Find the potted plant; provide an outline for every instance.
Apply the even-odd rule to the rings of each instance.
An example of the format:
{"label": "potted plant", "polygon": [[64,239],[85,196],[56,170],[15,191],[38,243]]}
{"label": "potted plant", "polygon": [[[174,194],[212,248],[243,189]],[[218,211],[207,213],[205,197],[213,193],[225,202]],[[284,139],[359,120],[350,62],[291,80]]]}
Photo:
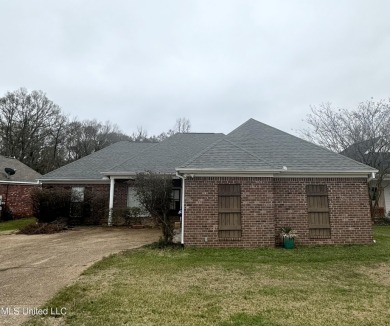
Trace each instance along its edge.
{"label": "potted plant", "polygon": [[286,226],[288,227],[283,227],[281,228],[281,232],[280,234],[282,239],[283,247],[287,249],[293,249],[295,246],[295,239],[297,236],[296,231],[290,227]]}

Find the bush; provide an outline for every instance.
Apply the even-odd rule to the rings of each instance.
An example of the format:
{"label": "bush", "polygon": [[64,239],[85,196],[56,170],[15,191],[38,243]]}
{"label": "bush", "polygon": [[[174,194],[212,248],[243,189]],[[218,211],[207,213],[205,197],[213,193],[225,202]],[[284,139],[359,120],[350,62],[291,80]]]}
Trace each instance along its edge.
{"label": "bush", "polygon": [[144,246],[144,247],[152,249],[182,249],[184,248],[182,244],[178,243],[168,242],[166,242],[161,236],[159,240],[155,242]]}
{"label": "bush", "polygon": [[104,193],[94,193],[90,190],[86,189],[84,196],[83,211],[83,221],[79,221],[80,224],[93,225],[99,225],[107,222],[108,212],[108,196]]}
{"label": "bush", "polygon": [[33,205],[33,212],[39,223],[49,223],[59,219],[61,219],[67,223],[69,219],[70,207],[71,191],[63,188],[56,189],[34,189],[31,194]]}
{"label": "bush", "polygon": [[2,210],[0,218],[1,221],[9,221],[14,219],[14,216],[12,211],[7,204],[3,204],[1,208]]}
{"label": "bush", "polygon": [[112,211],[113,225],[122,225],[126,224],[127,226],[127,220],[128,212],[129,212],[128,208],[113,208]]}
{"label": "bush", "polygon": [[107,221],[108,211],[108,196],[104,193],[95,193],[86,187],[84,197],[84,201],[76,202],[71,202],[71,189],[59,188],[51,188],[49,189],[37,189],[33,190],[31,195],[33,203],[33,207],[34,213],[40,223],[50,223],[56,220],[61,220],[67,224],[76,225],[97,225]]}

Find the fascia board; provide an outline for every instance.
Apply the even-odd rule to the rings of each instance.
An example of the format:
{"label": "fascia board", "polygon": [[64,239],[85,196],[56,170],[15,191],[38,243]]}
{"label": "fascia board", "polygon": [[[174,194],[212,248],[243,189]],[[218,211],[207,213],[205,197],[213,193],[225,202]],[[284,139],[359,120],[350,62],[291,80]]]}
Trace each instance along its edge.
{"label": "fascia board", "polygon": [[221,174],[232,173],[246,174],[261,173],[279,173],[284,170],[268,169],[229,169],[207,168],[195,169],[191,168],[176,168],[177,173],[188,174],[209,173]]}
{"label": "fascia board", "polygon": [[[101,172],[101,174],[107,177],[115,179],[126,178],[133,178],[138,174],[135,172]],[[160,173],[163,174],[169,174],[174,176],[177,173],[172,173],[166,172],[168,173],[162,172]],[[158,170],[157,173],[159,173]]]}
{"label": "fascia board", "polygon": [[101,175],[110,177],[111,176],[135,176],[136,174],[136,172],[121,171],[119,172],[113,172],[107,171],[109,172],[100,172]]}
{"label": "fascia board", "polygon": [[40,183],[45,184],[109,184],[109,179],[39,179]]}
{"label": "fascia board", "polygon": [[41,183],[38,181],[34,182],[22,181],[14,181],[0,180],[0,184],[12,184],[29,185],[38,185]]}
{"label": "fascia board", "polygon": [[176,171],[181,174],[205,176],[219,176],[223,175],[230,176],[263,176],[267,175],[269,176],[286,177],[284,178],[293,177],[350,177],[365,177],[377,170],[349,171],[304,171],[282,170],[243,170],[221,169],[195,169],[177,168]]}

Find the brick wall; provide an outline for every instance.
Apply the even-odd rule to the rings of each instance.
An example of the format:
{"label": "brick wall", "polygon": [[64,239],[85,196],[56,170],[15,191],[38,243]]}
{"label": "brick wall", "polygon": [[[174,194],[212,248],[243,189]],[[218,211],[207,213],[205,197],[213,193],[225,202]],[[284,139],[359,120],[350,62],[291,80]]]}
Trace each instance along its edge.
{"label": "brick wall", "polygon": [[0,184],[0,195],[2,196],[2,200],[7,202],[9,208],[12,212],[14,218],[19,218],[30,217],[33,215],[32,206],[31,195],[30,197],[31,192],[37,185],[8,184],[8,195],[7,192],[7,184]]}
{"label": "brick wall", "polygon": [[57,188],[70,189],[73,187],[84,187],[87,189],[91,190],[93,194],[97,194],[100,196],[107,197],[107,205],[108,207],[109,193],[109,189],[110,185],[108,184],[82,184],[76,183],[74,184],[43,184],[42,187],[45,188]]}
{"label": "brick wall", "polygon": [[[46,188],[60,188],[69,189],[73,187],[84,187],[90,191],[91,191],[93,195],[97,195],[104,200],[104,204],[108,210],[109,204],[109,196],[110,184],[80,184],[76,183],[74,184],[44,184],[43,187]],[[127,208],[127,198],[129,183],[127,182],[116,181],[114,191],[114,209],[119,208]],[[106,224],[108,220],[108,216],[99,221],[102,224]],[[93,219],[90,220],[92,221],[86,220],[82,223],[88,224],[92,224]]]}
{"label": "brick wall", "polygon": [[[274,234],[275,226],[273,202],[273,182],[272,178],[237,178],[218,177],[200,178],[196,177],[186,179],[185,186],[186,191],[185,196],[185,234],[184,241],[186,245],[230,247],[242,247],[275,246]],[[241,184],[241,212],[242,234],[241,240],[220,240],[218,237],[218,184]]]}
{"label": "brick wall", "polygon": [[[367,183],[366,179],[346,178],[266,178],[252,177],[248,178],[234,177],[196,177],[186,179],[185,210],[185,236],[184,240],[186,245],[229,247],[246,247],[273,246],[279,243],[280,239],[278,235],[281,226],[290,226],[297,230],[298,236],[297,243],[302,245],[313,244],[372,243],[372,233]],[[242,238],[238,240],[223,240],[218,238],[218,184],[241,184],[241,204]],[[306,199],[306,184],[326,184],[328,188],[329,207],[330,211],[331,239],[309,239],[307,204]]]}
{"label": "brick wall", "polygon": [[[372,243],[372,224],[370,213],[367,180],[354,178],[275,178],[274,182],[275,200],[275,209],[276,227],[277,231],[281,226],[290,226],[297,230],[298,235],[297,244],[333,244],[356,243]],[[329,206],[330,213],[331,239],[309,239],[307,206],[306,201],[306,184],[327,185]],[[277,236],[277,243],[279,239]]]}
{"label": "brick wall", "polygon": [[[109,200],[109,190],[110,184],[84,184],[76,183],[74,184],[43,184],[41,187],[50,189],[51,188],[56,189],[60,188],[65,189],[70,189],[73,187],[83,187],[92,193],[92,195],[102,199],[101,207],[105,208],[106,206],[108,212]],[[83,224],[87,225],[92,224],[107,224],[108,219],[108,215],[106,216],[100,216],[100,214],[93,214],[93,210],[91,216],[75,217],[71,218],[70,223],[73,224]]]}

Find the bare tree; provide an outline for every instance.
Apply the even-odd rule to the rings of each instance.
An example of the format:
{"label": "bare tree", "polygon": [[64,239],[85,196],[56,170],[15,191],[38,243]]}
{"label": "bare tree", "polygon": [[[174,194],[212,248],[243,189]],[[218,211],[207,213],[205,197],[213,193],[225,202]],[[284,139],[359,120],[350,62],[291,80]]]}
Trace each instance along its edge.
{"label": "bare tree", "polygon": [[161,223],[164,242],[167,244],[172,242],[173,236],[173,227],[170,214],[169,215],[171,200],[172,202],[172,175],[162,174],[147,171],[149,172],[139,173],[136,175],[135,184],[136,195],[139,201],[152,217],[156,217]]}
{"label": "bare tree", "polygon": [[136,142],[146,142],[150,141],[147,131],[141,126],[138,126],[137,128],[137,132],[133,132],[131,136],[131,139]]}
{"label": "bare tree", "polygon": [[342,154],[379,170],[376,176],[375,192],[370,192],[373,204],[373,208],[378,207],[379,200],[382,194],[383,184],[384,177],[390,173],[390,100],[386,100],[375,101],[372,99],[368,101],[360,103],[355,110],[337,109],[333,108],[330,103],[324,103],[317,107],[313,106],[310,114],[305,118],[310,127],[301,131],[304,138],[315,143],[331,150]]}
{"label": "bare tree", "polygon": [[161,141],[177,133],[186,133],[190,132],[191,128],[191,124],[189,119],[183,117],[181,118],[176,119],[176,122],[174,126],[166,132],[164,132],[159,135],[154,137],[157,141]]}
{"label": "bare tree", "polygon": [[0,128],[1,152],[3,155],[16,157],[20,161],[41,172],[46,172],[41,169],[41,156],[48,146],[53,145],[53,131],[61,129],[64,124],[64,119],[66,119],[62,114],[60,107],[47,98],[46,94],[41,91],[33,91],[29,93],[25,88],[21,88],[13,92],[7,92],[5,96],[0,99]]}
{"label": "bare tree", "polygon": [[191,128],[191,125],[190,120],[184,117],[183,117],[176,119],[176,123],[173,130],[176,132],[174,133],[186,133],[190,132]]}
{"label": "bare tree", "polygon": [[60,167],[70,162],[81,158],[121,140],[149,142],[160,141],[178,132],[189,132],[191,125],[189,120],[185,118],[178,118],[173,128],[157,136],[149,137],[146,130],[141,127],[130,136],[123,133],[117,126],[108,121],[104,123],[94,120],[88,120],[80,121],[76,119],[70,120],[62,111],[60,107],[49,99],[44,92],[35,90],[30,92],[23,87],[15,91],[6,93],[0,100],[0,154],[7,156],[15,157],[32,168],[43,174]]}
{"label": "bare tree", "polygon": [[75,119],[67,125],[67,131],[68,129],[66,143],[67,160],[72,161],[88,155],[121,140],[131,140],[131,138],[120,131],[117,125],[110,123],[112,122],[107,121],[103,124],[95,120],[89,120],[79,121]]}

